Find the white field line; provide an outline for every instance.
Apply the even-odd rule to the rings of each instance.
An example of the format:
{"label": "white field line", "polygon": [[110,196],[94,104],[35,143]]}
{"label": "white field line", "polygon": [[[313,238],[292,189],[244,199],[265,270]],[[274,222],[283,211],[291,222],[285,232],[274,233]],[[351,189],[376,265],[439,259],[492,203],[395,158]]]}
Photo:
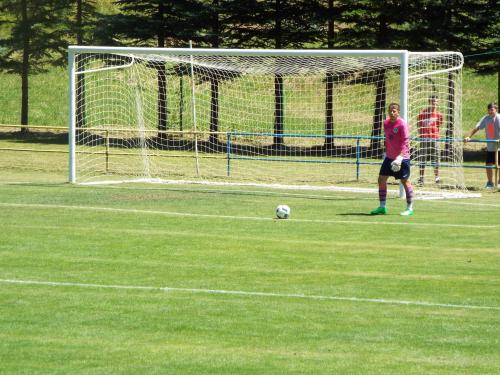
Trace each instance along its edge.
{"label": "white field line", "polygon": [[[36,208],[45,209],[56,209],[79,210],[109,212],[154,215],[189,217],[211,218],[237,220],[270,221],[278,220],[272,217],[256,217],[244,216],[224,215],[210,214],[192,213],[169,211],[148,210],[134,209],[126,209],[107,207],[85,206],[67,205],[45,204],[15,203],[0,202],[0,207]],[[400,221],[396,222],[368,220],[338,220],[306,219],[288,219],[286,220],[279,220],[280,222],[303,223],[314,223],[327,224],[329,223],[371,225],[389,225],[406,226],[429,227],[466,228],[489,229],[495,229],[500,228],[500,224],[483,225],[479,224],[460,224],[438,223],[424,223],[409,221]]]}
{"label": "white field line", "polygon": [[[304,185],[292,185],[273,183],[253,183],[247,182],[243,183],[231,182],[218,182],[202,180],[171,180],[144,178],[145,179],[125,180],[95,181],[93,182],[83,182],[78,184],[84,186],[88,185],[93,186],[102,185],[136,183],[149,183],[160,184],[197,185],[227,186],[246,187],[255,187],[290,190],[310,190],[323,191],[378,194],[378,188],[342,187],[331,185],[326,186]],[[453,199],[474,198],[481,197],[481,194],[477,193],[449,192],[416,191],[414,199],[428,200],[443,199],[448,198]],[[387,194],[399,196],[399,190],[388,189]]]}
{"label": "white field line", "polygon": [[365,303],[373,303],[399,305],[435,307],[461,309],[500,310],[500,307],[494,306],[488,306],[438,303],[422,301],[398,300],[379,298],[366,298],[352,297],[330,296],[265,292],[208,289],[192,288],[163,287],[125,285],[114,285],[85,283],[63,282],[41,281],[33,280],[11,279],[0,279],[0,283],[9,284],[35,285],[42,286],[69,287],[94,288],[103,289],[138,290],[191,293],[216,294],[234,295],[267,297],[288,298],[335,301],[343,301]]}
{"label": "white field line", "polygon": [[440,200],[442,201],[436,200],[436,202],[441,203],[446,203],[456,205],[465,205],[481,207],[500,207],[500,204],[481,203],[475,202],[464,202],[456,200],[454,201]]}

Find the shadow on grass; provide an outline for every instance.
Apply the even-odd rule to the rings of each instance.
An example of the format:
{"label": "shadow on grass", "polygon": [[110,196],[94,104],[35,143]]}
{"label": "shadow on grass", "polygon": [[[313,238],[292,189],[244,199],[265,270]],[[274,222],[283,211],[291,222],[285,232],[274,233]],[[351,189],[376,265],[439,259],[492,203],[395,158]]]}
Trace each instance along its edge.
{"label": "shadow on grass", "polygon": [[226,195],[245,196],[268,197],[279,197],[293,199],[293,198],[311,200],[336,201],[359,201],[360,197],[345,197],[317,195],[310,194],[310,195],[298,193],[290,193],[279,191],[280,192],[266,191],[244,191],[234,190],[202,189],[183,187],[156,187],[152,188],[146,187],[133,187],[119,186],[121,187],[100,185],[101,186],[95,186],[102,189],[134,190],[138,191],[142,190],[147,191],[169,191],[204,194],[211,195]]}
{"label": "shadow on grass", "polygon": [[47,183],[41,182],[2,182],[0,185],[9,186],[20,186],[41,187],[54,187],[69,186],[73,186],[68,182],[45,182]]}
{"label": "shadow on grass", "polygon": [[23,132],[19,131],[17,132],[0,132],[0,139],[5,140],[10,140],[16,143],[27,144],[31,144],[35,143],[40,144],[59,144],[68,145],[68,133],[56,133],[45,131],[33,131]]}
{"label": "shadow on grass", "polygon": [[353,212],[351,213],[340,213],[335,215],[340,216],[375,216],[381,216],[379,215],[373,215],[368,212]]}

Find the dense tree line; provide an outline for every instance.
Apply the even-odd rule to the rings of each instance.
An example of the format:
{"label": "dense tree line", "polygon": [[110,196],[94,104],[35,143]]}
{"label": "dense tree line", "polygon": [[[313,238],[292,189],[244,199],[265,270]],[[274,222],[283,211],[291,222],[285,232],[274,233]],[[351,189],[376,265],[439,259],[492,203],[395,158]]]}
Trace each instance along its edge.
{"label": "dense tree line", "polygon": [[[0,70],[20,74],[22,81],[22,101],[21,124],[28,124],[28,74],[39,72],[51,65],[64,64],[68,44],[124,45],[166,47],[186,47],[191,39],[196,47],[232,48],[274,48],[403,49],[423,51],[456,50],[468,55],[498,48],[500,39],[499,9],[496,0],[389,0],[385,1],[369,0],[189,0],[113,0],[119,12],[110,15],[97,12],[95,0],[0,0]],[[470,60],[471,64],[480,71],[499,71],[498,54],[485,60]],[[281,90],[282,78],[276,75],[275,81],[276,91]],[[276,103],[277,111],[281,103]]]}

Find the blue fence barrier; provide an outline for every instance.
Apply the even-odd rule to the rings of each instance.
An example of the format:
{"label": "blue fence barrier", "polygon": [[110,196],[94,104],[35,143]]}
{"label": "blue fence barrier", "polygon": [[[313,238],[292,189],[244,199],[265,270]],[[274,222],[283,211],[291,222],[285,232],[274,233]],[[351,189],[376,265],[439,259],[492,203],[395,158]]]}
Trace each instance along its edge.
{"label": "blue fence barrier", "polygon": [[[334,164],[354,164],[356,167],[356,179],[360,178],[360,169],[361,165],[381,165],[381,161],[374,162],[364,161],[361,160],[361,149],[360,140],[384,140],[384,137],[364,136],[338,136],[295,134],[255,133],[257,132],[226,132],[227,144],[227,175],[230,176],[231,170],[231,160],[246,160],[276,162],[305,163]],[[311,138],[334,139],[352,139],[356,140],[355,153],[355,161],[342,160],[306,159],[287,159],[275,157],[264,157],[240,156],[232,152],[232,136],[252,136],[294,138]],[[422,166],[434,166],[454,168],[460,167],[467,168],[494,169],[498,166],[483,166],[463,165],[459,166],[451,164],[443,163],[438,164],[432,163],[416,163],[413,165]],[[418,138],[411,138],[410,141],[435,141],[443,143],[464,142],[463,139],[453,138]],[[469,143],[499,143],[499,141],[491,140],[470,140]]]}

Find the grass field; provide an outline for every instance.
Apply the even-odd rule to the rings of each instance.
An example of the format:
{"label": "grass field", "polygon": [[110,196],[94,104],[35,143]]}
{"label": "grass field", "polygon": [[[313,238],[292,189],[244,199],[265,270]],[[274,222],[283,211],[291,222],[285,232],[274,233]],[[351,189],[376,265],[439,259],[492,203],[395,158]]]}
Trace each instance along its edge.
{"label": "grass field", "polygon": [[[500,374],[500,247],[498,239],[499,192],[482,192],[482,197],[464,200],[416,201],[414,217],[399,217],[405,201],[391,197],[388,216],[372,217],[366,214],[378,204],[376,194],[266,190],[257,188],[168,185],[73,186],[66,183],[68,166],[65,137],[25,138],[2,135],[0,147],[0,374],[465,374]],[[67,120],[66,70],[54,68],[45,74],[31,77],[30,124],[65,125]],[[472,127],[488,101],[494,100],[496,76],[477,76],[464,71],[463,129]],[[0,74],[0,123],[19,123],[19,77]],[[467,169],[466,184],[477,191],[485,184],[484,169]],[[274,208],[283,202],[292,207],[290,220],[274,220]],[[243,169],[248,176],[248,161]]]}
{"label": "grass field", "polygon": [[[8,374],[476,374],[500,374],[500,248],[498,238],[498,192],[484,193],[481,198],[449,201],[416,201],[414,217],[402,218],[398,214],[405,206],[401,199],[389,199],[389,215],[375,218],[366,214],[377,205],[376,195],[188,186],[123,185],[112,187],[87,187],[67,185],[64,174],[10,169],[3,170],[0,188],[0,374]],[[284,202],[293,209],[290,220],[274,220],[274,206]]]}

